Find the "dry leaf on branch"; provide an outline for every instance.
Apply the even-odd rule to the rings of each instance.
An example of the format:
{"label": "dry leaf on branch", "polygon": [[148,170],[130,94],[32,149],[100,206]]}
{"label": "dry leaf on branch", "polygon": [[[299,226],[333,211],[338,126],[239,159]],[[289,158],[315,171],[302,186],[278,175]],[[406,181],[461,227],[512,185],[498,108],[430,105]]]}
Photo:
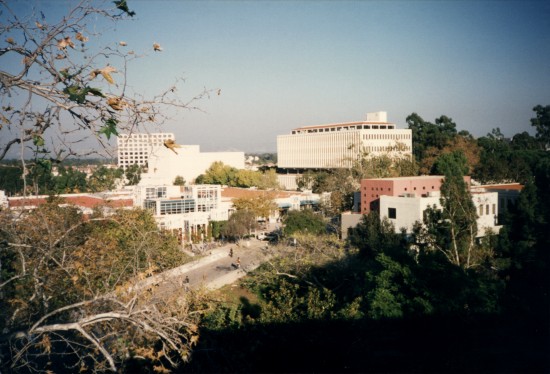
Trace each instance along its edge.
{"label": "dry leaf on branch", "polygon": [[75,37],[77,40],[82,42],[83,43],[88,41],[89,39],[89,38],[84,36],[79,32],[78,32]]}
{"label": "dry leaf on branch", "polygon": [[114,81],[110,73],[117,72],[116,68],[108,65],[102,69],[97,69],[93,70],[90,74],[91,79],[94,79],[97,75],[101,74],[108,83],[113,84],[114,84]]}
{"label": "dry leaf on branch", "polygon": [[127,43],[123,41],[120,41],[119,44],[121,46],[127,46]]}
{"label": "dry leaf on branch", "polygon": [[14,39],[11,37],[9,37],[5,39],[6,42],[12,45],[16,44],[15,43]]}
{"label": "dry leaf on branch", "polygon": [[70,37],[66,37],[58,41],[57,44],[58,49],[63,50],[64,50],[68,47],[70,47],[74,49],[75,46]]}
{"label": "dry leaf on branch", "polygon": [[161,51],[163,50],[161,46],[157,43],[153,43],[153,50],[156,51]]}
{"label": "dry leaf on branch", "polygon": [[120,98],[112,97],[114,98],[110,98],[107,100],[107,104],[113,109],[119,111],[123,109],[127,104]]}

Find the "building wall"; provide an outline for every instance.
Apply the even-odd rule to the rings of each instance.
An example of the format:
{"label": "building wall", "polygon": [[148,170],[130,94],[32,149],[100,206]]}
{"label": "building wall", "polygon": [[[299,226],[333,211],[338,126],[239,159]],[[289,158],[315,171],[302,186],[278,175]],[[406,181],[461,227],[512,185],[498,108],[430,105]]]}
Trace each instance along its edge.
{"label": "building wall", "polygon": [[362,214],[358,214],[350,212],[345,212],[341,214],[341,236],[342,240],[346,240],[348,236],[348,232],[349,228],[352,228],[357,226],[360,222],[363,216]]}
{"label": "building wall", "polygon": [[285,190],[290,191],[294,191],[298,190],[297,178],[302,175],[300,174],[278,174],[277,176],[279,185]]}
{"label": "building wall", "polygon": [[358,131],[343,131],[335,133],[320,133],[283,135],[277,136],[277,153],[278,167],[283,168],[327,168],[350,167],[357,158],[360,147],[360,135]]}
{"label": "building wall", "polygon": [[367,113],[367,120],[355,122],[302,127],[292,130],[291,134],[277,136],[277,145],[278,167],[288,169],[317,169],[350,167],[354,162],[367,154],[373,156],[383,154],[406,156],[412,155],[412,131],[408,129],[396,129],[395,124],[387,122],[387,116],[386,112]]}
{"label": "building wall", "polygon": [[[401,195],[422,196],[427,196],[440,191],[444,176],[418,176],[414,177],[381,178],[363,179],[361,182],[361,214],[369,214],[372,210],[376,210],[378,202],[381,196],[397,196]],[[470,177],[465,175],[464,180],[470,186]]]}
{"label": "building wall", "polygon": [[132,134],[119,134],[117,138],[118,156],[118,167],[121,167],[125,169],[132,164],[137,164],[141,166],[146,166],[150,155],[154,147],[162,146],[167,139],[175,140],[175,137],[173,133],[153,133],[149,134],[145,133],[134,133]]}
{"label": "building wall", "polygon": [[[411,197],[389,196],[380,196],[380,219],[388,218],[389,221],[392,222],[397,233],[401,232],[402,228],[406,229],[406,233],[411,233],[413,226],[416,221],[422,221],[424,209],[425,211],[428,206],[434,206],[440,208],[440,197]],[[390,209],[394,209],[394,216],[390,216]]]}
{"label": "building wall", "polygon": [[214,162],[221,161],[226,165],[234,167],[238,169],[244,169],[244,152],[211,152],[201,153],[199,145],[182,145],[178,148],[174,148],[177,153],[163,146],[153,148],[149,161],[149,167],[147,173],[142,174],[140,185],[172,185],[174,180],[177,176],[181,176],[189,183],[194,181],[199,175],[204,173]]}
{"label": "building wall", "polygon": [[478,225],[478,234],[483,233],[485,229],[489,228],[494,230],[498,223],[498,192],[480,192],[478,193],[473,193],[472,196],[478,217],[477,221]]}
{"label": "building wall", "polygon": [[[440,196],[434,196],[427,197],[417,196],[411,197],[399,196],[380,196],[380,219],[386,218],[394,224],[395,232],[399,233],[404,227],[407,233],[411,233],[414,223],[418,221],[422,222],[424,211],[429,207],[435,206],[437,209],[441,209]],[[472,199],[476,208],[478,215],[476,221],[478,230],[477,237],[486,235],[486,231],[489,229],[497,233],[500,228],[497,221],[498,211],[498,194],[495,192],[480,192],[472,195]]]}
{"label": "building wall", "polygon": [[[136,195],[134,199],[136,206],[151,210],[159,228],[178,232],[182,243],[189,243],[195,235],[208,234],[208,225],[210,221],[222,221],[228,219],[229,209],[227,204],[222,203],[221,194],[221,186],[217,185],[166,186],[137,186],[134,191]],[[166,208],[173,205],[174,209]]]}

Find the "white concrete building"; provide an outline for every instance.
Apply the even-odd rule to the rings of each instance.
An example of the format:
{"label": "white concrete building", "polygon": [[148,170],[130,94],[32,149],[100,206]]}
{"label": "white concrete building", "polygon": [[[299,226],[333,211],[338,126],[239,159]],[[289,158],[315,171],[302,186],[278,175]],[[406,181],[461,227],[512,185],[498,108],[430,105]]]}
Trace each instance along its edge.
{"label": "white concrete building", "polygon": [[291,134],[277,136],[277,147],[278,167],[285,169],[318,169],[350,167],[357,160],[361,158],[366,154],[371,155],[389,154],[394,155],[412,155],[412,129],[396,129],[395,124],[387,122],[387,112],[376,112],[368,113],[365,121],[300,127],[292,130]]}
{"label": "white concrete building", "polygon": [[0,209],[4,209],[8,208],[8,199],[6,195],[4,190],[0,190]]}
{"label": "white concrete building", "polygon": [[172,185],[177,176],[182,176],[187,183],[193,182],[197,176],[204,173],[214,162],[221,161],[226,165],[234,167],[238,169],[244,169],[245,157],[243,152],[200,152],[200,145],[180,145],[172,150],[162,145],[153,148],[149,157],[148,169],[146,173],[143,173],[139,184],[143,186],[150,185]]}
{"label": "white concrete building", "polygon": [[175,137],[173,133],[134,133],[130,134],[119,134],[117,138],[118,156],[118,167],[121,167],[125,169],[132,164],[137,164],[141,166],[146,166],[150,155],[154,147],[162,146],[166,140],[175,140]]}
{"label": "white concrete building", "polygon": [[209,222],[227,220],[231,204],[223,203],[221,197],[221,185],[171,186],[136,186],[134,193],[134,205],[151,210],[160,228],[176,232],[182,243],[187,243],[205,240],[209,233]]}
{"label": "white concrete building", "polygon": [[[407,233],[411,233],[414,224],[418,221],[422,222],[425,209],[429,207],[441,208],[440,195],[438,190],[433,192],[428,192],[426,196],[420,196],[412,194],[407,194],[399,196],[392,196],[384,195],[380,196],[380,219],[386,218],[393,223],[396,233],[399,233],[403,227]],[[487,192],[477,191],[472,193],[472,198],[478,214],[477,221],[477,237],[481,237],[486,235],[488,230],[498,233],[500,229],[497,219],[498,215],[498,193],[494,192]]]}

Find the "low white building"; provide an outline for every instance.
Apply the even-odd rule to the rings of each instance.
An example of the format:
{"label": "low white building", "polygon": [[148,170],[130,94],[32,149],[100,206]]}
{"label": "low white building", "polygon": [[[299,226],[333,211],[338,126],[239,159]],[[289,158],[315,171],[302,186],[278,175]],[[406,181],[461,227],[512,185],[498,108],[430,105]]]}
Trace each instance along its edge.
{"label": "low white building", "polygon": [[231,205],[221,201],[221,185],[206,185],[172,186],[136,186],[134,200],[135,205],[152,211],[154,217],[161,229],[177,232],[182,243],[188,243],[199,240],[203,240],[209,235],[209,222],[227,220]]}
{"label": "low white building", "polygon": [[8,208],[8,199],[6,195],[4,190],[0,190],[0,209],[4,209]]}
{"label": "low white building", "polygon": [[[434,207],[441,210],[440,195],[440,191],[435,191],[427,193],[427,196],[418,196],[414,194],[407,194],[399,196],[388,196],[384,195],[380,196],[380,219],[386,218],[393,223],[396,233],[400,233],[403,228],[408,233],[412,233],[413,225],[418,221],[422,222],[425,210],[429,207]],[[488,230],[498,233],[501,226],[498,226],[498,193],[494,192],[473,192],[472,198],[478,214],[477,221],[477,237],[481,237],[486,235]]]}
{"label": "low white building", "polygon": [[200,152],[200,145],[176,145],[172,150],[164,146],[158,146],[153,148],[149,156],[148,165],[148,172],[141,174],[141,180],[139,184],[143,186],[150,185],[172,185],[177,176],[181,176],[188,183],[193,182],[197,177],[205,172],[214,162],[218,161],[222,162],[226,165],[240,169],[244,169],[245,165],[245,159],[244,152]]}

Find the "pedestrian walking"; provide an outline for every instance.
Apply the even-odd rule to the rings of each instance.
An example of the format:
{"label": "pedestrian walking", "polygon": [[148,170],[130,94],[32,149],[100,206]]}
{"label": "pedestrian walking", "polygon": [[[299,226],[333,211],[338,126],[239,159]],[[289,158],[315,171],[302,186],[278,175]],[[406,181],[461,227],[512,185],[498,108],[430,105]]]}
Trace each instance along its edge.
{"label": "pedestrian walking", "polygon": [[231,257],[232,259],[233,255],[233,249],[231,246],[229,253],[229,257]]}
{"label": "pedestrian walking", "polygon": [[236,267],[237,269],[240,268],[241,263],[240,258],[239,256],[236,261]]}

